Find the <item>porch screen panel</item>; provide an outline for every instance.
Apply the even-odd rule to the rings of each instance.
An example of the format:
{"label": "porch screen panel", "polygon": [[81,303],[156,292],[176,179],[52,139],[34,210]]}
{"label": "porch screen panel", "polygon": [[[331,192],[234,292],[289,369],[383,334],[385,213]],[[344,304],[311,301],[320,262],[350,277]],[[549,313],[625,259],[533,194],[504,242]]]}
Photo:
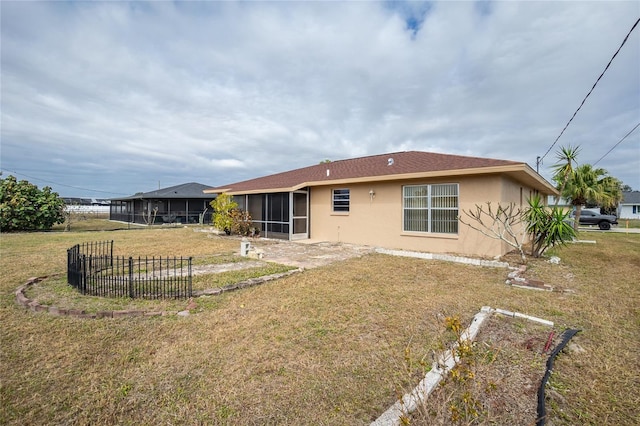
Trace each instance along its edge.
{"label": "porch screen panel", "polygon": [[264,207],[263,200],[264,196],[259,194],[254,195],[248,195],[248,206],[247,210],[251,216],[253,221],[259,221],[263,220],[264,214],[263,216],[263,211]]}
{"label": "porch screen panel", "polygon": [[277,222],[288,222],[289,216],[289,200],[288,193],[277,193],[273,194],[269,194],[269,210],[267,218],[268,221]]}
{"label": "porch screen panel", "polygon": [[307,216],[307,193],[293,193],[293,216]]}
{"label": "porch screen panel", "polygon": [[306,218],[299,219],[295,218],[297,219],[293,219],[293,233],[295,234],[306,233],[307,231],[307,222]]}
{"label": "porch screen panel", "polygon": [[234,195],[233,197],[232,195],[232,200],[238,204],[237,208],[244,211],[245,210],[247,210],[245,204],[245,196],[243,195]]}

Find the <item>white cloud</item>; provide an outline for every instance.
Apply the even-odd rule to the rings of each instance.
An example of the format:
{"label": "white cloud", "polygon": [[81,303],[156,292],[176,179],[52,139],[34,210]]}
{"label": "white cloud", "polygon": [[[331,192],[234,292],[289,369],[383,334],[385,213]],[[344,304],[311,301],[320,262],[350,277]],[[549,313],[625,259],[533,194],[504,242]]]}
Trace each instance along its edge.
{"label": "white cloud", "polygon": [[[640,6],[633,2],[495,2],[479,5],[471,2],[404,3],[351,2],[341,3],[219,2],[153,3],[25,3],[3,2],[2,11],[2,168],[38,170],[69,186],[81,176],[82,186],[128,194],[144,190],[143,182],[174,184],[202,179],[205,184],[218,185],[314,164],[322,160],[413,149],[526,161],[532,166],[554,141],[639,14]],[[595,162],[640,120],[640,30],[635,31],[558,145],[582,144],[581,162]],[[598,165],[640,190],[640,137],[637,131]],[[544,161],[545,168],[554,162],[553,150]]]}

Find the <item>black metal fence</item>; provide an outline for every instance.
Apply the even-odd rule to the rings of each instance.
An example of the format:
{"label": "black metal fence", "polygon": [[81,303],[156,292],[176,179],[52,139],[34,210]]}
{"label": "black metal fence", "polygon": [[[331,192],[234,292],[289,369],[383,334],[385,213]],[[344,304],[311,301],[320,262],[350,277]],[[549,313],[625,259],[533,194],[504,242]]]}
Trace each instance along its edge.
{"label": "black metal fence", "polygon": [[176,257],[130,257],[113,255],[113,241],[106,241],[79,244],[68,249],[68,256],[67,279],[69,284],[79,290],[82,294],[109,297],[123,297],[153,299],[170,298],[186,298],[192,296],[192,258]]}

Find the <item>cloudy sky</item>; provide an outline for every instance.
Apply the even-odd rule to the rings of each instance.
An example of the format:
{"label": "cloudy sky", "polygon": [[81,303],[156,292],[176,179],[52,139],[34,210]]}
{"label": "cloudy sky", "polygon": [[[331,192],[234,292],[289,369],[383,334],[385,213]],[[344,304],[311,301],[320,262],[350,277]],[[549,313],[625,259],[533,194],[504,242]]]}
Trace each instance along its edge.
{"label": "cloudy sky", "polygon": [[[545,155],[640,15],[640,2],[335,2],[1,2],[1,166],[3,175],[12,174],[41,186],[49,185],[62,196],[116,197],[193,181],[216,186],[337,159],[409,150],[418,150],[523,161],[536,168],[536,157]],[[558,147],[581,145],[580,163],[595,163],[640,122],[640,27],[635,30],[565,133],[544,159],[539,172],[548,179]],[[640,189],[640,127],[596,164],[635,189]]]}

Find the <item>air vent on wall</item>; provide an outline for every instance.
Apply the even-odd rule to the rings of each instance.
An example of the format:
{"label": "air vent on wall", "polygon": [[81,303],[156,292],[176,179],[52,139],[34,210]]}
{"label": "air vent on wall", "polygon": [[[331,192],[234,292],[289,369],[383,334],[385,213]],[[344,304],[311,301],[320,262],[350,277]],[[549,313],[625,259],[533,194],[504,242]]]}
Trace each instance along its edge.
{"label": "air vent on wall", "polygon": [[394,160],[393,158],[389,158],[388,161],[388,166],[390,166],[394,164]]}

